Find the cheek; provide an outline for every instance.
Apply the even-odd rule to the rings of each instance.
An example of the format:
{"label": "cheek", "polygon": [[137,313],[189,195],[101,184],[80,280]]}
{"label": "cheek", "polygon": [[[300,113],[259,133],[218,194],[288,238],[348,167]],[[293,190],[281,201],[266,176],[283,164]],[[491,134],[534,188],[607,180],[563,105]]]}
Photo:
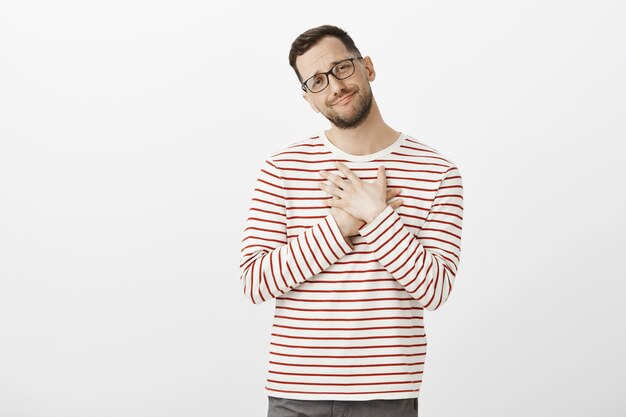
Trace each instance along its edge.
{"label": "cheek", "polygon": [[319,104],[314,100],[309,100],[307,101],[310,107],[315,111],[319,111]]}

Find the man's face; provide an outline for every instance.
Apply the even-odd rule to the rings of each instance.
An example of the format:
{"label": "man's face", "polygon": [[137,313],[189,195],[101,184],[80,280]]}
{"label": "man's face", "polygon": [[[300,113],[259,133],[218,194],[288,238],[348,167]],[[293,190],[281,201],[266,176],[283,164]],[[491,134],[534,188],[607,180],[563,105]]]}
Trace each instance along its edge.
{"label": "man's face", "polygon": [[[322,92],[312,93],[307,90],[303,95],[315,112],[320,112],[337,127],[344,129],[354,128],[362,123],[370,113],[373,97],[369,82],[374,80],[375,74],[370,58],[366,56],[363,60],[357,59],[353,61],[355,68],[354,74],[342,81],[329,74],[329,84]],[[334,37],[325,37],[305,53],[296,59],[296,65],[304,81],[317,73],[329,71],[337,62],[355,56],[347,50],[341,41]]]}

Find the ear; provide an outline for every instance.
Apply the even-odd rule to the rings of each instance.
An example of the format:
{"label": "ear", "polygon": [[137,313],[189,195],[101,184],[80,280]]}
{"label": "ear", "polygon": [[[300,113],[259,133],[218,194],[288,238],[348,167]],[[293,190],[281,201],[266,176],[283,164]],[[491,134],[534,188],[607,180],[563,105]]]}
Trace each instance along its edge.
{"label": "ear", "polygon": [[309,104],[312,109],[317,113],[321,112],[320,111],[310,98],[308,93],[306,92],[305,91],[302,95],[302,96]]}
{"label": "ear", "polygon": [[373,63],[370,57],[366,56],[367,57],[364,57],[362,61],[365,68],[367,77],[370,82],[374,81],[376,74]]}

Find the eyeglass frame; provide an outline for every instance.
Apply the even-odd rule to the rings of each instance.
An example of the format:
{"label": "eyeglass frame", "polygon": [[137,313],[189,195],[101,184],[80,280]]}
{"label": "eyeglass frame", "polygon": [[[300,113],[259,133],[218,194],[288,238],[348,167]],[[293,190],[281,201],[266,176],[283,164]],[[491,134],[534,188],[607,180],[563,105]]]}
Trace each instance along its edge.
{"label": "eyeglass frame", "polygon": [[[360,56],[356,56],[358,57],[353,57],[341,60],[334,65],[329,71],[317,73],[310,77],[305,80],[301,85],[302,90],[306,92],[308,91],[313,94],[319,93],[325,90],[330,84],[329,74],[339,80],[343,80],[348,78],[354,74],[355,70],[354,59],[364,59]],[[325,87],[321,90],[314,92],[309,89],[306,83],[313,78],[320,75],[325,75],[327,83]],[[350,61],[353,68],[353,72],[345,78],[340,78],[332,72],[336,67],[345,62],[346,61]]]}

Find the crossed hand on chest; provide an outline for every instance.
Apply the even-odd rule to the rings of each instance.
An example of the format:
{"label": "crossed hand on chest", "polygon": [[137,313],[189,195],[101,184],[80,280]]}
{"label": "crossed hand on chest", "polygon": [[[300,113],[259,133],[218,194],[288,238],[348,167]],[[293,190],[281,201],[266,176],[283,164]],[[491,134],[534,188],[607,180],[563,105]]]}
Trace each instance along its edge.
{"label": "crossed hand on chest", "polygon": [[370,223],[375,218],[390,204],[394,209],[402,204],[404,200],[398,199],[388,204],[387,200],[402,193],[400,189],[387,189],[387,180],[384,166],[379,166],[377,173],[377,179],[373,182],[364,182],[343,163],[336,161],[335,163],[338,169],[345,175],[346,179],[344,179],[338,175],[322,170],[320,172],[320,176],[330,181],[330,185],[320,182],[318,186],[329,194],[333,196],[330,201],[330,206],[342,209],[355,218],[361,220],[366,223]]}

